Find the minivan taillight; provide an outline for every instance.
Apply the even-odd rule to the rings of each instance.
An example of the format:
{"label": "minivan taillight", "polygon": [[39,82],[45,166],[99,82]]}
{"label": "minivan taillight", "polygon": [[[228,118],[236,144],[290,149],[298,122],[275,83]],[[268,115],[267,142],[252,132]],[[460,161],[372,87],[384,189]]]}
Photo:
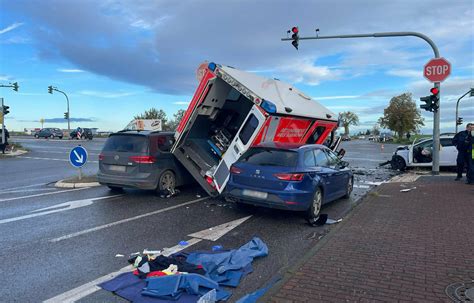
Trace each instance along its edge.
{"label": "minivan taillight", "polygon": [[205,179],[208,184],[213,188],[216,189],[216,186],[212,177],[208,176],[206,176]]}
{"label": "minivan taillight", "polygon": [[280,180],[287,181],[302,181],[304,177],[304,174],[300,173],[295,174],[287,173],[280,173],[278,174],[274,174],[274,176]]}
{"label": "minivan taillight", "polygon": [[145,164],[151,164],[155,162],[156,162],[156,158],[152,156],[131,156],[130,155],[129,160],[132,161],[136,163]]}
{"label": "minivan taillight", "polygon": [[99,161],[105,160],[104,159],[104,155],[103,154],[99,154],[98,157]]}
{"label": "minivan taillight", "polygon": [[238,168],[234,166],[231,166],[230,171],[231,174],[240,174],[244,171],[243,170]]}

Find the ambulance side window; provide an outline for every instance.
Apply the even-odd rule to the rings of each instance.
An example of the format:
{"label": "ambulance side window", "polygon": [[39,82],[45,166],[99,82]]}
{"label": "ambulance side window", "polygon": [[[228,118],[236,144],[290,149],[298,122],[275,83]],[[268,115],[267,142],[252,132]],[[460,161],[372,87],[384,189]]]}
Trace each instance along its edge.
{"label": "ambulance side window", "polygon": [[308,139],[306,143],[309,144],[315,144],[319,138],[324,132],[326,128],[323,126],[318,126],[314,131],[314,132]]}
{"label": "ambulance side window", "polygon": [[249,118],[247,120],[244,126],[240,132],[239,135],[240,140],[242,141],[243,145],[246,145],[252,136],[258,126],[258,119],[254,116],[256,115],[251,114]]}

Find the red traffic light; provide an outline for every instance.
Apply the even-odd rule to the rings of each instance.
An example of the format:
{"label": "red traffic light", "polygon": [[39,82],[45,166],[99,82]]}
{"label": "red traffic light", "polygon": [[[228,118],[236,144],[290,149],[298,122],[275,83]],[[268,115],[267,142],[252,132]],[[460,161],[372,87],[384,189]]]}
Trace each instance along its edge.
{"label": "red traffic light", "polygon": [[439,93],[439,89],[436,87],[434,87],[430,89],[430,92],[434,95],[438,95]]}
{"label": "red traffic light", "polygon": [[293,27],[291,31],[295,34],[297,34],[299,32],[298,27]]}

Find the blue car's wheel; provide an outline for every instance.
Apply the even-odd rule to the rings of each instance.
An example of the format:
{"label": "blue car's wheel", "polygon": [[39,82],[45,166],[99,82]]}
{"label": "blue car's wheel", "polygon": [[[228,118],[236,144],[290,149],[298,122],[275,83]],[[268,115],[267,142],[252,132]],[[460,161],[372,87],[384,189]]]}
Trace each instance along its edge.
{"label": "blue car's wheel", "polygon": [[345,193],[344,198],[349,198],[351,193],[353,189],[353,178],[349,178],[348,183],[346,189],[346,195]]}
{"label": "blue car's wheel", "polygon": [[312,199],[310,208],[308,209],[307,214],[309,219],[317,219],[319,216],[321,210],[322,202],[322,192],[320,188],[318,187],[315,192]]}

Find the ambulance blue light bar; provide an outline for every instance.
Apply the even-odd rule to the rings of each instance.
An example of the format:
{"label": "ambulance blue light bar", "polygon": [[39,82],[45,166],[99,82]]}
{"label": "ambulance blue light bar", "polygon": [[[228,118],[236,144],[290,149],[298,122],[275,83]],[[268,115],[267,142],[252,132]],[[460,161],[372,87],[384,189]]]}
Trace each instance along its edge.
{"label": "ambulance blue light bar", "polygon": [[215,70],[217,66],[214,62],[210,62],[208,66],[209,70],[214,71],[215,71]]}
{"label": "ambulance blue light bar", "polygon": [[265,100],[264,99],[260,105],[266,112],[271,113],[276,113],[277,109],[275,104],[269,101]]}

